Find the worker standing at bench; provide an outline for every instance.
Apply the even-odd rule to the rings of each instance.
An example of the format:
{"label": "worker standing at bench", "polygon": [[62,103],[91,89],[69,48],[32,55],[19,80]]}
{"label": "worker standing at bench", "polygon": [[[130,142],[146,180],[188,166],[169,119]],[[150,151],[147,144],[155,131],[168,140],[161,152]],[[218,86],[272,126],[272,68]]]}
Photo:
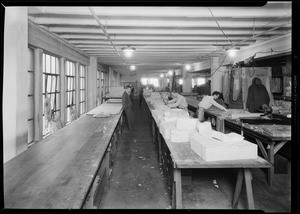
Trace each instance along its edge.
{"label": "worker standing at bench", "polygon": [[216,102],[215,100],[219,99],[221,93],[217,91],[216,91],[212,93],[212,96],[207,96],[203,97],[203,98],[199,104],[198,114],[198,118],[200,122],[204,122],[205,120],[204,114],[205,110],[206,109],[210,108],[213,105],[224,111],[228,112],[230,110],[228,110],[223,106]]}
{"label": "worker standing at bench", "polygon": [[132,101],[130,95],[131,91],[131,87],[130,85],[126,85],[125,88],[125,90],[122,96],[122,105],[125,112],[126,120],[127,120],[128,130],[130,131],[134,131],[134,118],[132,106]]}
{"label": "worker standing at bench", "polygon": [[182,109],[188,111],[188,105],[185,98],[176,91],[172,91],[172,97],[173,99],[169,101],[168,102],[168,106],[172,108],[176,108],[176,107],[180,109]]}

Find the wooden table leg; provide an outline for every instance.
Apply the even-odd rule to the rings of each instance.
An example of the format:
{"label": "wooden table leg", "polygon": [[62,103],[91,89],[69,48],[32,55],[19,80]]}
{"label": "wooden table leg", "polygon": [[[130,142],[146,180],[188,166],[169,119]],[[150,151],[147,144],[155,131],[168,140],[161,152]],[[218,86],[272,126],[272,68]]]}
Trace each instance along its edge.
{"label": "wooden table leg", "polygon": [[151,121],[152,125],[152,141],[154,144],[155,140],[155,122],[153,118],[151,119],[152,123]]}
{"label": "wooden table leg", "polygon": [[272,186],[274,174],[274,142],[272,142],[272,145],[271,143],[269,150],[268,148],[268,152],[269,162],[273,165],[269,168],[268,169],[268,181],[270,186]]}
{"label": "wooden table leg", "polygon": [[253,197],[252,182],[252,176],[251,171],[248,167],[247,169],[244,169],[244,174],[246,190],[248,206],[248,209],[254,209],[254,201]]}
{"label": "wooden table leg", "polygon": [[269,185],[272,186],[274,171],[274,142],[271,142],[271,144],[268,144],[267,151],[268,149],[268,153],[266,150],[263,145],[263,144],[260,140],[256,139],[256,141],[259,147],[261,152],[262,152],[264,158],[272,164],[272,167],[268,168],[267,178],[268,182]]}
{"label": "wooden table leg", "polygon": [[175,189],[173,193],[173,197],[175,202],[175,206],[172,207],[175,207],[177,209],[182,209],[182,192],[181,175],[181,170],[176,168],[174,170],[174,184],[172,185],[175,185]]}
{"label": "wooden table leg", "polygon": [[161,143],[162,145],[162,141],[161,137],[162,137],[160,133],[159,134],[159,130],[157,134],[158,138],[158,160],[160,165],[162,162],[161,157],[162,159],[161,155],[162,157],[162,152],[161,149],[162,151]]}
{"label": "wooden table leg", "polygon": [[239,169],[238,173],[237,178],[234,194],[232,206],[234,210],[235,208],[236,210],[239,200],[242,187],[243,177],[244,176],[243,173],[243,169]]}

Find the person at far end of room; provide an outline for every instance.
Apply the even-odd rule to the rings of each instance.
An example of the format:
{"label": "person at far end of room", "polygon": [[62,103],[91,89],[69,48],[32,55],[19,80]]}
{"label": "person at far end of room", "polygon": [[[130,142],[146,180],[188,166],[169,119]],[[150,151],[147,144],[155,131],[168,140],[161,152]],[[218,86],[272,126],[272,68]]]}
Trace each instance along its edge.
{"label": "person at far end of room", "polygon": [[212,96],[204,96],[203,98],[198,105],[198,118],[200,122],[204,122],[205,120],[204,114],[205,110],[206,109],[210,108],[213,105],[218,108],[227,112],[229,112],[230,111],[223,106],[219,104],[219,103],[215,101],[220,98],[221,93],[217,91],[216,91],[212,93]]}
{"label": "person at far end of room", "polygon": [[133,103],[134,97],[134,88],[133,84],[130,85],[131,89],[130,98]]}
{"label": "person at far end of room", "polygon": [[264,106],[269,106],[270,100],[270,98],[267,90],[263,84],[262,83],[261,79],[257,77],[256,77],[252,79],[252,84],[249,88],[248,91],[248,95],[246,105],[247,110],[251,113],[259,112],[261,111],[264,104],[266,105]]}
{"label": "person at far end of room", "polygon": [[142,106],[143,102],[143,86],[141,85],[139,89],[139,106]]}
{"label": "person at far end of room", "polygon": [[172,93],[171,94],[173,99],[169,101],[167,105],[171,108],[178,108],[183,110],[188,111],[188,105],[185,98],[176,91],[172,91]]}
{"label": "person at far end of room", "polygon": [[128,127],[128,131],[135,131],[134,124],[134,116],[132,106],[132,101],[130,97],[131,90],[131,86],[130,85],[126,85],[125,88],[125,90],[122,96],[122,106],[125,112],[126,119]]}

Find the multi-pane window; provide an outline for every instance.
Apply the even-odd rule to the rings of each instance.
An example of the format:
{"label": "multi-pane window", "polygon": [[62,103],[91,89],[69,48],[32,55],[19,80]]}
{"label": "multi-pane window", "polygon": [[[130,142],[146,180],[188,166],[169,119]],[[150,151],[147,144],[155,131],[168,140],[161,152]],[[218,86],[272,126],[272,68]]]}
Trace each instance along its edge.
{"label": "multi-pane window", "polygon": [[101,76],[100,78],[101,71],[99,71],[97,70],[96,78],[97,92],[97,103],[96,103],[98,107],[101,103],[101,100],[100,100],[102,96],[101,95],[101,78],[100,80]]}
{"label": "multi-pane window", "polygon": [[66,61],[66,84],[67,82],[66,93],[67,104],[66,108],[67,112],[66,116],[67,119],[66,124],[70,123],[71,121],[72,114],[72,110],[74,110],[76,106],[76,95],[75,78],[76,78],[75,73],[75,63],[68,61]]}
{"label": "multi-pane window", "polygon": [[29,48],[28,50],[29,52],[29,59],[28,78],[28,141],[27,139],[28,146],[32,145],[32,144],[34,140],[34,87],[33,89],[34,83],[34,74],[33,61],[34,57],[33,54],[33,50]]}
{"label": "multi-pane window", "polygon": [[198,78],[197,81],[197,85],[199,86],[205,84],[206,80],[205,82],[205,78]]}
{"label": "multi-pane window", "polygon": [[143,85],[151,84],[156,87],[159,87],[159,82],[158,78],[142,78],[141,81]]}
{"label": "multi-pane window", "polygon": [[84,66],[80,65],[79,68],[80,90],[79,88],[80,98],[79,102],[80,108],[80,115],[86,112],[86,70]]}
{"label": "multi-pane window", "polygon": [[195,84],[195,80],[196,79],[192,78],[192,88],[194,88]]}
{"label": "multi-pane window", "polygon": [[50,133],[50,123],[52,119],[53,121],[54,115],[61,113],[60,112],[60,107],[59,74],[59,63],[58,58],[44,53],[43,56],[43,137],[48,136]]}

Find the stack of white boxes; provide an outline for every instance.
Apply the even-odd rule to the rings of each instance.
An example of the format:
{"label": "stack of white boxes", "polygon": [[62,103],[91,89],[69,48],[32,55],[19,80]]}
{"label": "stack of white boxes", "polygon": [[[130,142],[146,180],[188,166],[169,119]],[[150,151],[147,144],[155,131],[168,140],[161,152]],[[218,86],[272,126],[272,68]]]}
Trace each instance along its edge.
{"label": "stack of white boxes", "polygon": [[197,124],[198,132],[190,135],[190,139],[191,147],[200,157],[206,161],[219,161],[232,160],[253,159],[257,159],[257,145],[244,140],[242,136],[238,134],[234,133],[225,134],[212,130],[211,131],[211,126],[206,125],[199,123],[201,124]]}
{"label": "stack of white boxes", "polygon": [[170,131],[170,140],[172,143],[183,142],[189,142],[190,134],[197,133],[197,127],[196,125],[198,121],[198,119],[190,118],[178,118],[176,122],[176,128]]}
{"label": "stack of white boxes", "polygon": [[181,118],[189,118],[189,116],[188,112],[185,111],[180,109],[172,109],[164,111],[164,115],[163,118],[161,118],[159,125],[159,129],[161,134],[162,134],[165,139],[170,139],[171,137],[171,130],[176,129],[177,120]]}

